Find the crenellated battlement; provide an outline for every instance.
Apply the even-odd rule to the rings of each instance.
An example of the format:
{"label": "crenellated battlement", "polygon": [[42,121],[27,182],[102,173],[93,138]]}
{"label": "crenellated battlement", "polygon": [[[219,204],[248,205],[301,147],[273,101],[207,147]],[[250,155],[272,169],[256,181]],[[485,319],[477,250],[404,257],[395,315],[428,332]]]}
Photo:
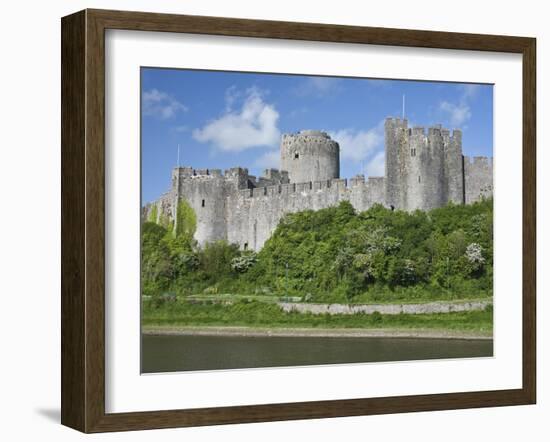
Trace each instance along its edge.
{"label": "crenellated battlement", "polygon": [[483,167],[492,167],[493,163],[493,159],[492,157],[480,156],[473,156],[475,157],[468,156],[464,156],[464,163],[466,164]]}
{"label": "crenellated battlement", "polygon": [[416,126],[411,129],[409,129],[409,136],[426,136],[426,131],[425,127],[421,126]]}
{"label": "crenellated battlement", "polygon": [[337,179],[317,181],[313,181],[302,183],[291,183],[272,185],[247,189],[242,189],[238,191],[238,196],[242,198],[253,198],[270,197],[281,194],[284,195],[290,195],[298,193],[311,193],[327,191],[347,191],[359,186],[366,187],[370,187],[383,184],[384,177],[369,177],[366,181],[364,176],[357,176],[350,179]]}
{"label": "crenellated battlement", "polygon": [[402,119],[398,117],[387,117],[385,121],[385,125],[386,127],[391,126],[395,127],[395,128],[408,129],[408,120],[406,119]]}
{"label": "crenellated battlement", "polygon": [[402,132],[400,136],[405,136],[409,141],[413,138],[420,139],[424,138],[425,139],[436,137],[442,137],[442,138],[461,142],[462,136],[462,131],[459,129],[453,129],[451,132],[449,129],[443,128],[441,124],[437,124],[429,127],[421,126],[417,126],[409,127],[407,119],[388,117],[385,122],[385,127],[386,131],[390,130]]}
{"label": "crenellated battlement", "polygon": [[175,167],[173,170],[172,175],[176,177],[179,173],[180,178],[210,177],[223,177],[230,178],[241,175],[248,175],[248,169],[244,168],[238,167],[227,169],[222,173],[222,169],[195,168],[184,166],[182,167]]}
{"label": "crenellated battlement", "polygon": [[221,169],[197,169],[190,167],[175,167],[172,172],[172,179],[173,187],[185,185],[186,182],[194,180],[219,180],[234,184],[238,189],[259,187],[263,187],[288,182],[288,172],[272,168],[264,170],[264,174],[259,177],[250,174],[247,168],[238,167],[226,169],[223,173]]}
{"label": "crenellated battlement", "polygon": [[190,167],[182,166],[184,167],[177,167],[172,170],[172,178],[175,179],[179,178],[184,179],[209,178],[218,178],[223,176],[221,170],[222,169],[206,169],[208,168],[197,169]]}

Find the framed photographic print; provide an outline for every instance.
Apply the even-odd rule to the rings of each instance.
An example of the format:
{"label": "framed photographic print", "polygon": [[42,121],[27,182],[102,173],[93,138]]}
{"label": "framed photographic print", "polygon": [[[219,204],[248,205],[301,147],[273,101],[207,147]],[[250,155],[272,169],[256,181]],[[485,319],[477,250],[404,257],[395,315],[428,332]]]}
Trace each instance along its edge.
{"label": "framed photographic print", "polygon": [[536,402],[535,304],[535,40],[530,38],[113,11],[87,10],[62,18],[62,423],[85,432],[96,432],[528,404]]}

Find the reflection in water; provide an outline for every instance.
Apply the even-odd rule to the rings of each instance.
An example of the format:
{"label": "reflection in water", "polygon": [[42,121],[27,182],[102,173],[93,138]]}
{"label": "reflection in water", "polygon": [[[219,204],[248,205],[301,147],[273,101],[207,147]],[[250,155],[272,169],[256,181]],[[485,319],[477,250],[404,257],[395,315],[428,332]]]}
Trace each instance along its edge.
{"label": "reflection in water", "polygon": [[142,373],[200,370],[331,364],[344,363],[396,361],[452,358],[485,357],[493,356],[493,340],[483,340],[398,338],[344,337],[266,337],[236,336],[142,335]]}

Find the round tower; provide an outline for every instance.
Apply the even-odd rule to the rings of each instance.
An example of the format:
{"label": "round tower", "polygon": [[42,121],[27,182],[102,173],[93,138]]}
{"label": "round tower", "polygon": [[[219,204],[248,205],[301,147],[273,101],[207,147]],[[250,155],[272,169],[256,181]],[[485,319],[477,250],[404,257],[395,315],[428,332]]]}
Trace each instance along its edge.
{"label": "round tower", "polygon": [[281,143],[281,166],[282,170],[288,171],[290,183],[300,183],[314,181],[324,181],[336,178],[339,178],[340,166],[340,148],[338,143],[330,138],[330,136],[325,132],[313,130],[304,130],[294,134],[284,134]]}

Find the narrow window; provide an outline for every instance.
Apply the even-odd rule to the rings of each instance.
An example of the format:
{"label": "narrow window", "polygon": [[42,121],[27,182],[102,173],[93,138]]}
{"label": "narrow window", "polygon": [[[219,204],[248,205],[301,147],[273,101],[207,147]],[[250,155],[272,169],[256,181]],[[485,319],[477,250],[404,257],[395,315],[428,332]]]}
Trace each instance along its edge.
{"label": "narrow window", "polygon": [[295,153],[294,156],[295,159],[299,159],[299,153]]}
{"label": "narrow window", "polygon": [[248,248],[248,243],[246,243],[248,242],[244,243],[243,249],[246,251]]}
{"label": "narrow window", "polygon": [[205,201],[203,198],[202,201],[201,206],[204,207],[205,207]]}
{"label": "narrow window", "polygon": [[419,175],[418,177],[418,183],[422,182],[421,181],[421,177]]}

